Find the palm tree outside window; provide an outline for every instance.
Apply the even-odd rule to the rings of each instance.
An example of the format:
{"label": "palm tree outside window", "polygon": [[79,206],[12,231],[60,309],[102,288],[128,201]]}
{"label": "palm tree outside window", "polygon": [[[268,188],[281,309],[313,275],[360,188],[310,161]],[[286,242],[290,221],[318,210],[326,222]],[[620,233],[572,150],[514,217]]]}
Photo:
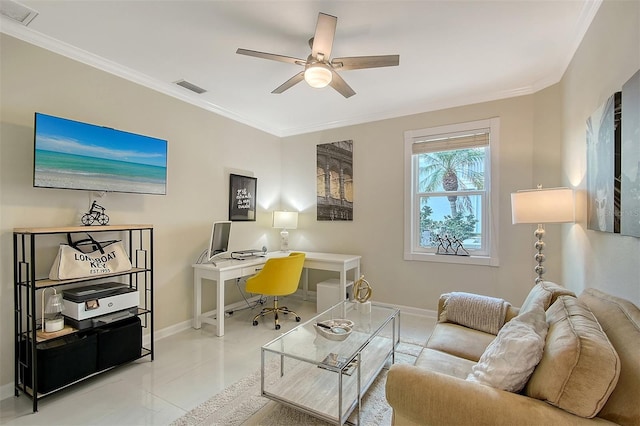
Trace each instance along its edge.
{"label": "palm tree outside window", "polygon": [[405,132],[405,148],[407,183],[406,221],[411,225],[405,231],[405,257],[409,260],[420,260],[415,255],[436,253],[438,237],[455,238],[462,242],[472,256],[490,257],[493,248],[491,240],[491,151],[494,135],[491,130],[497,133],[497,123],[490,120],[478,122]]}

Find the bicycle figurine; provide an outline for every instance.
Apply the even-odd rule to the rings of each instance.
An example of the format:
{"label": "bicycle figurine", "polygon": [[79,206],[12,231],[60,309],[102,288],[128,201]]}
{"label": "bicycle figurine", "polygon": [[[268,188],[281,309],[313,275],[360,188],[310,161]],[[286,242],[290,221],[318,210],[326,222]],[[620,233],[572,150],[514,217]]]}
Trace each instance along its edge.
{"label": "bicycle figurine", "polygon": [[97,204],[94,200],[91,205],[90,211],[84,214],[81,219],[83,225],[87,226],[91,225],[96,221],[101,225],[107,225],[109,221],[109,217],[104,212],[105,208]]}

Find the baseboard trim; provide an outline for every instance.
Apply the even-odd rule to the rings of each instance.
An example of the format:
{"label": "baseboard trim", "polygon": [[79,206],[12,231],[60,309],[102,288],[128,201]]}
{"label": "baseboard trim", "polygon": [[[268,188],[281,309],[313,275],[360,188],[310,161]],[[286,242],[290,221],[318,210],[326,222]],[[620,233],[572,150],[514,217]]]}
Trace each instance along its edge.
{"label": "baseboard trim", "polygon": [[[154,340],[157,341],[188,329],[192,327],[192,319],[190,319],[185,321],[154,331]],[[232,311],[247,307],[247,303],[243,300],[225,306],[225,311]],[[143,345],[150,345],[150,335],[146,333],[143,337]],[[217,315],[217,311],[216,309],[203,313],[204,316],[210,316]],[[249,303],[258,301],[261,296],[256,296],[246,299]]]}
{"label": "baseboard trim", "polygon": [[[373,301],[378,305],[400,309],[401,314],[408,315],[417,315],[435,319],[438,316],[436,311],[413,307],[402,305],[391,304],[377,301]],[[156,341],[188,329],[192,327],[192,320],[190,319],[156,331],[155,330],[154,335]],[[238,310],[247,306],[243,300],[235,303],[225,306],[225,310]],[[302,290],[298,290],[297,292],[289,296],[298,299],[303,299],[303,294]],[[308,300],[313,301],[316,297],[316,292],[308,291]],[[150,341],[149,333],[143,336],[143,344],[149,345]],[[248,299],[249,303],[259,300],[260,296],[255,296]],[[213,310],[203,314],[208,316],[217,314],[217,310]]]}
{"label": "baseboard trim", "polygon": [[13,383],[9,383],[0,387],[0,400],[3,400],[7,398],[15,396],[14,395],[14,385]]}
{"label": "baseboard trim", "polygon": [[[192,319],[191,319],[163,328],[154,332],[154,340],[157,341],[188,329],[192,327]],[[437,317],[436,311],[412,307],[408,306],[391,304],[377,301],[373,301],[378,305],[400,309],[401,314],[406,315],[418,315],[433,318]],[[14,384],[10,383],[5,385],[0,386],[0,400],[13,396],[14,392]],[[225,306],[225,310],[238,310],[246,307],[246,301],[241,301]],[[150,345],[150,335],[146,333],[143,337],[143,345],[146,346]],[[316,292],[308,291],[308,301],[314,301],[316,297]],[[300,290],[288,297],[293,297],[303,299],[303,292]],[[247,299],[250,303],[259,300],[260,296],[255,296]],[[217,314],[217,309],[204,313],[208,316]]]}
{"label": "baseboard trim", "polygon": [[413,307],[402,305],[392,304],[376,301],[372,301],[377,305],[389,307],[396,308],[400,310],[401,314],[410,315],[426,316],[426,317],[435,319],[437,316],[437,311]]}

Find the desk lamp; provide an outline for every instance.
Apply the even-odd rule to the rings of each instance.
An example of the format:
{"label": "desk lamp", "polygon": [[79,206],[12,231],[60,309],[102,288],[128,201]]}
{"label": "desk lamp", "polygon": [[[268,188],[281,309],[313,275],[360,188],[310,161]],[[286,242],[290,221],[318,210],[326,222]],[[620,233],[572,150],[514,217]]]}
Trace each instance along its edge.
{"label": "desk lamp", "polygon": [[[58,331],[64,329],[64,318],[61,313],[64,309],[63,294],[57,292],[55,288],[45,288],[42,292],[42,322],[41,331],[48,333]],[[54,294],[49,296],[45,303],[45,292],[50,289],[53,290]]]}
{"label": "desk lamp", "polygon": [[534,233],[537,240],[534,245],[537,251],[534,257],[538,264],[534,269],[537,274],[536,284],[543,280],[542,276],[545,270],[542,264],[545,260],[545,256],[542,252],[545,244],[542,240],[545,233],[544,224],[574,222],[574,193],[572,189],[568,188],[553,188],[543,189],[539,184],[537,189],[520,191],[511,194],[512,216],[512,224],[526,223],[525,224],[537,223],[538,227]]}
{"label": "desk lamp", "polygon": [[298,212],[274,211],[273,214],[273,227],[283,229],[280,233],[281,237],[281,251],[285,252],[289,252],[289,242],[288,238],[289,234],[287,229],[296,229],[298,220]]}

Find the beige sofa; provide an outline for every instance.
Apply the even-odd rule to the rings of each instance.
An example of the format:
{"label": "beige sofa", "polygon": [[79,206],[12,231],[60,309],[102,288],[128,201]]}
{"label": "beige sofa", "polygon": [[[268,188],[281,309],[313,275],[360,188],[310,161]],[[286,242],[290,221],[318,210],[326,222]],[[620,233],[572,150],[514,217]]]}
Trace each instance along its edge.
{"label": "beige sofa", "polygon": [[[414,365],[392,365],[386,383],[386,397],[393,410],[393,424],[402,426],[417,425],[558,425],[604,424],[640,425],[640,310],[630,302],[593,289],[587,289],[577,298],[563,287],[545,281],[534,287],[520,309],[509,307],[504,314],[504,324],[517,324],[513,320],[536,304],[541,304],[548,328],[546,338],[542,340],[542,358],[520,392],[510,392],[466,379],[489,345],[497,339],[495,335],[451,322],[438,322],[422,353]],[[441,296],[438,311],[441,319],[446,298]]]}

